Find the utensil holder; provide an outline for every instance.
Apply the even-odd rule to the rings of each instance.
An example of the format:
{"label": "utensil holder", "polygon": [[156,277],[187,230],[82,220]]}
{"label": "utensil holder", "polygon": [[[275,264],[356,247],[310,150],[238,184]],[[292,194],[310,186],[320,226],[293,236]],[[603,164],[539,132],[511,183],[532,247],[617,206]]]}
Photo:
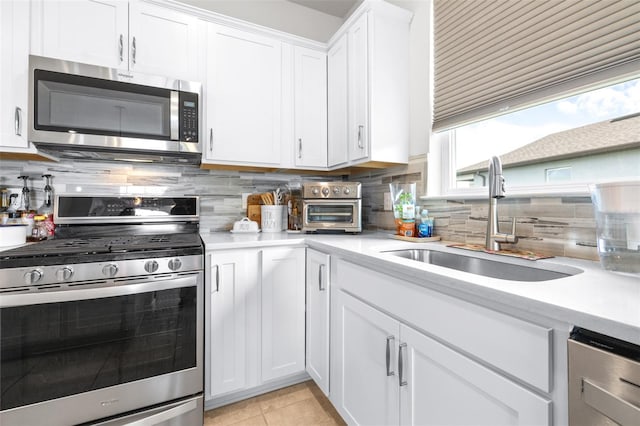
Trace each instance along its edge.
{"label": "utensil holder", "polygon": [[261,205],[261,222],[262,232],[280,232],[286,229],[286,206],[282,205]]}

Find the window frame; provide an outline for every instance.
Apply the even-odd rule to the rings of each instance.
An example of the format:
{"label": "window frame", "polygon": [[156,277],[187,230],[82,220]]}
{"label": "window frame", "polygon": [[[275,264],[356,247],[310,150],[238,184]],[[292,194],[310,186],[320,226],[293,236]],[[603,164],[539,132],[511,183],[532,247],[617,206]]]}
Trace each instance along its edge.
{"label": "window frame", "polygon": [[[455,129],[432,135],[429,152],[427,156],[428,171],[427,176],[427,193],[419,198],[423,200],[436,199],[479,199],[488,197],[488,187],[460,188],[455,187],[456,174],[455,159]],[[556,183],[542,183],[534,185],[509,186],[509,182],[505,181],[505,191],[507,197],[590,196],[589,182],[576,182],[560,184]]]}

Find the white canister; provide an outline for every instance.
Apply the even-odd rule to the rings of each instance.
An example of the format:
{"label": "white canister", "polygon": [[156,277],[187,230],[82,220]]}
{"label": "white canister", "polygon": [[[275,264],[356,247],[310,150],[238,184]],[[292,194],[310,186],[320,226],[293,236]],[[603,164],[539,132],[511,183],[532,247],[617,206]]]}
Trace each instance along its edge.
{"label": "white canister", "polygon": [[261,224],[262,232],[280,232],[287,228],[283,225],[284,222],[283,217],[285,217],[286,211],[285,206],[281,205],[261,205]]}

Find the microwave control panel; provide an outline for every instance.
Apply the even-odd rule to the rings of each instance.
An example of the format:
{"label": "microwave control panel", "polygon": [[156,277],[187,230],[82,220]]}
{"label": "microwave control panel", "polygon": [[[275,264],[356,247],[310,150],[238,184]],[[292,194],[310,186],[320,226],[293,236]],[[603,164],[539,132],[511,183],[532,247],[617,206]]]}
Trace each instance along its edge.
{"label": "microwave control panel", "polygon": [[180,122],[179,129],[181,141],[190,142],[198,142],[198,94],[187,92],[180,92],[179,97],[180,109]]}

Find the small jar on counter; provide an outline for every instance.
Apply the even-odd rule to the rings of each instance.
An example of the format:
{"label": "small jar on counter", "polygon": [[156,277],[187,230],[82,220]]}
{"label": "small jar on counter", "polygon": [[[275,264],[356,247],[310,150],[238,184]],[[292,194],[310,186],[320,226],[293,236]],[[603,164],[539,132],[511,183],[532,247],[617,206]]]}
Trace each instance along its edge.
{"label": "small jar on counter", "polygon": [[47,227],[45,222],[47,217],[43,215],[37,215],[33,217],[34,223],[32,230],[31,237],[27,239],[30,241],[40,241],[46,239],[48,235]]}

